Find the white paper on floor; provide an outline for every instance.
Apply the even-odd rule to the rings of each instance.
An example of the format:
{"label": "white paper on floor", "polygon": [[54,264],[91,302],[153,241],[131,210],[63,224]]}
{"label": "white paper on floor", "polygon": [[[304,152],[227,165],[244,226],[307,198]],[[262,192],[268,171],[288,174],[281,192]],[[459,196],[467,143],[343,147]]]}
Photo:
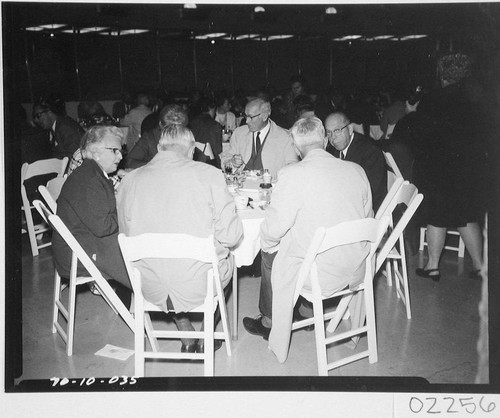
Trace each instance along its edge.
{"label": "white paper on floor", "polygon": [[95,355],[112,358],[123,361],[127,360],[130,356],[134,354],[134,351],[132,350],[108,344],[106,346],[96,352]]}

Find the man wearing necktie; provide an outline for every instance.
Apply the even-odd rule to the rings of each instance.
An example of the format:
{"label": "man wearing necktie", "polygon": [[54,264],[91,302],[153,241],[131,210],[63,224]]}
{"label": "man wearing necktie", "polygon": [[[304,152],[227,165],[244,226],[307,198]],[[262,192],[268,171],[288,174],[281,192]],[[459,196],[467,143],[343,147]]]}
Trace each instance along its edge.
{"label": "man wearing necktie", "polygon": [[326,151],[340,159],[357,163],[363,168],[369,180],[372,194],[373,206],[374,213],[376,213],[387,193],[387,169],[382,151],[370,138],[355,132],[349,118],[342,112],[334,112],[327,117],[325,121],[325,125],[328,141]]}
{"label": "man wearing necktie", "polygon": [[279,170],[286,165],[298,161],[298,156],[293,147],[291,138],[288,132],[277,125],[269,118],[271,111],[271,106],[269,102],[262,99],[256,99],[249,102],[245,109],[246,124],[237,128],[233,133],[230,140],[229,149],[221,154],[221,162],[230,161],[235,155],[240,155],[248,170],[258,170],[269,169],[271,175],[275,180]]}
{"label": "man wearing necktie", "polygon": [[35,103],[33,110],[33,121],[44,130],[49,131],[49,138],[52,148],[53,157],[58,158],[68,157],[70,159],[75,151],[79,148],[81,139],[84,133],[84,131],[76,121],[64,114],[64,103],[59,99],[50,96],[46,98],[44,97]]}

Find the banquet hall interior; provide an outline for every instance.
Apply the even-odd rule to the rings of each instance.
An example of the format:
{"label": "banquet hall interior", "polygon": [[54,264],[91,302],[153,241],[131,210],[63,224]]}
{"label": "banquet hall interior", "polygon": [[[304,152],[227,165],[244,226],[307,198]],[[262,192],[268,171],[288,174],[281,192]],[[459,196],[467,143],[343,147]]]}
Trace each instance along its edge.
{"label": "banquet hall interior", "polygon": [[[497,119],[500,106],[500,3],[378,4],[196,4],[2,3],[5,124],[4,128],[6,223],[5,231],[6,265],[6,378],[15,386],[56,377],[109,377],[134,375],[134,334],[124,320],[110,308],[105,299],[80,285],[77,297],[73,355],[68,356],[63,338],[52,329],[54,286],[53,246],[45,246],[34,257],[28,234],[20,234],[21,214],[20,174],[21,154],[15,123],[20,104],[31,123],[33,104],[41,93],[57,93],[64,101],[67,115],[78,121],[79,102],[99,101],[108,115],[113,115],[115,103],[128,103],[136,92],[146,92],[156,99],[168,97],[186,105],[197,92],[205,95],[225,91],[233,99],[247,99],[263,92],[282,100],[290,90],[294,75],[307,80],[307,92],[318,104],[328,91],[341,91],[345,98],[360,94],[380,112],[391,104],[402,87],[421,86],[429,92],[436,86],[436,58],[446,52],[467,52],[474,60],[475,96]],[[415,243],[405,249],[411,301],[411,319],[407,318],[405,306],[392,283],[379,271],[373,280],[379,361],[371,363],[365,358],[330,371],[330,377],[422,378],[434,385],[467,385],[492,383],[491,370],[497,364],[498,342],[490,335],[499,328],[490,316],[499,309],[491,305],[491,284],[487,282],[488,260],[480,276],[471,279],[472,259],[466,250],[462,258],[456,251],[444,249],[440,264],[441,280],[435,281],[414,274],[428,259],[428,249]],[[215,377],[294,377],[317,376],[315,331],[299,330],[292,333],[288,360],[280,365],[264,339],[247,333],[242,318],[258,314],[260,278],[260,255],[250,264],[238,268],[238,336],[232,340],[232,356],[227,355],[224,344],[215,354]],[[146,363],[146,377],[203,377],[203,364],[195,361],[152,361]],[[486,254],[494,243],[489,232],[498,228],[497,207],[491,206],[481,225]],[[130,350],[124,358],[96,354],[108,345]],[[230,288],[226,295],[230,325],[233,329],[234,296]],[[353,347],[337,346],[330,349],[333,356],[351,355]],[[151,318],[160,327],[175,327],[158,314]],[[38,237],[41,242],[50,242],[50,230]],[[366,337],[359,339],[357,350],[367,347]],[[491,270],[499,257],[488,257]],[[496,147],[492,147],[489,157],[496,158]]]}

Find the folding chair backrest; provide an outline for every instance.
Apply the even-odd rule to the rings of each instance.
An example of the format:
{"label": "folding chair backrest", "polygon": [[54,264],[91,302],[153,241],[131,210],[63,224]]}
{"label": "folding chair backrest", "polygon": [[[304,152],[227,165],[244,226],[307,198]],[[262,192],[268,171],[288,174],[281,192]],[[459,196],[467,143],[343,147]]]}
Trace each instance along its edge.
{"label": "folding chair backrest", "polygon": [[68,157],[64,157],[63,159],[54,158],[36,161],[30,164],[26,163],[22,164],[21,175],[21,183],[24,183],[24,181],[35,176],[47,174],[55,173],[59,176],[63,176],[65,170],[68,163]]}
{"label": "folding chair backrest", "polygon": [[205,154],[209,159],[213,160],[215,157],[213,153],[212,147],[211,147],[210,143],[206,142],[208,143],[195,142],[195,146]]}
{"label": "folding chair backrest", "polygon": [[295,294],[295,300],[297,300],[300,291],[313,266],[317,255],[335,247],[360,242],[367,241],[372,243],[368,258],[372,257],[389,225],[390,220],[387,215],[381,219],[368,218],[364,219],[344,222],[329,228],[321,227],[317,229],[309,247],[300,269]]}
{"label": "folding chair backrest", "polygon": [[408,206],[412,199],[418,194],[418,190],[416,186],[407,181],[404,181],[398,190],[393,198],[385,208],[385,213],[381,214],[381,216],[388,215],[392,215],[396,207],[401,204]]}
{"label": "folding chair backrest", "polygon": [[391,213],[393,211],[387,209],[392,205],[393,201],[396,197],[399,189],[405,180],[401,177],[396,177],[394,182],[390,188],[382,203],[377,211],[375,215],[375,219],[380,219],[384,216]]}
{"label": "folding chair backrest", "polygon": [[381,267],[383,262],[394,246],[396,242],[401,236],[404,230],[423,200],[423,194],[418,193],[418,189],[407,181],[405,181],[399,190],[396,197],[393,201],[391,212],[399,205],[404,204],[406,208],[394,227],[386,241],[383,244],[377,255],[377,262],[376,271]]}
{"label": "folding chair backrest", "polygon": [[363,135],[365,134],[363,125],[362,124],[358,124],[352,123],[353,129],[353,131],[359,133]]}
{"label": "folding chair backrest", "polygon": [[386,163],[391,169],[397,178],[398,177],[403,177],[403,176],[394,158],[390,152],[383,152]]}

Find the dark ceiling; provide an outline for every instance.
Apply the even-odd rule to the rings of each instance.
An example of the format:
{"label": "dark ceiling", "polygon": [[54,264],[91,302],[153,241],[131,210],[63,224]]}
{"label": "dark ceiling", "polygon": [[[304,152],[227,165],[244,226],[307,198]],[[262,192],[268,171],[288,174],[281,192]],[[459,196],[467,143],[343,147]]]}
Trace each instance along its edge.
{"label": "dark ceiling", "polygon": [[336,15],[325,15],[325,5],[275,5],[263,4],[266,13],[252,13],[256,4],[202,4],[193,10],[183,9],[182,4],[148,4],[46,3],[11,3],[13,10],[12,23],[19,28],[23,28],[43,24],[52,24],[63,23],[76,28],[95,26],[109,27],[113,29],[148,29],[157,30],[165,34],[179,32],[183,34],[193,33],[222,32],[236,34],[254,33],[267,34],[294,34],[313,35],[317,34],[340,35],[358,34],[367,36],[389,34],[395,35],[416,34],[442,35],[472,32],[489,27],[497,29],[500,24],[500,3],[391,4],[335,5],[338,11]]}

